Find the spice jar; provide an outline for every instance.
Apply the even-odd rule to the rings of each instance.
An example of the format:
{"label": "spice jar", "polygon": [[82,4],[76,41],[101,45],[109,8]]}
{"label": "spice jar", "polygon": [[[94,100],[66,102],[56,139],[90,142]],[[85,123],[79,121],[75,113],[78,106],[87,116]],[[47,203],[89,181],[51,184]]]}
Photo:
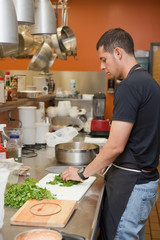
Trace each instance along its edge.
{"label": "spice jar", "polygon": [[10,135],[10,138],[7,143],[7,158],[14,158],[14,160],[18,162],[22,162],[21,159],[21,149],[20,140],[18,135]]}
{"label": "spice jar", "polygon": [[10,87],[11,85],[11,96],[13,101],[17,100],[18,98],[18,78],[17,77],[13,77],[11,80]]}

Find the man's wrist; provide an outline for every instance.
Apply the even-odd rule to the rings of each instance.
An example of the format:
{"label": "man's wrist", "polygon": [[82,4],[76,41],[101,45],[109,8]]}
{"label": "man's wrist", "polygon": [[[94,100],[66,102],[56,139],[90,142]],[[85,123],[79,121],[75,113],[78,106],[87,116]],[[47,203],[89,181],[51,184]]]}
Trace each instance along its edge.
{"label": "man's wrist", "polygon": [[85,180],[89,178],[84,176],[85,167],[81,167],[83,168],[78,169],[77,174],[78,172],[79,177],[83,180]]}

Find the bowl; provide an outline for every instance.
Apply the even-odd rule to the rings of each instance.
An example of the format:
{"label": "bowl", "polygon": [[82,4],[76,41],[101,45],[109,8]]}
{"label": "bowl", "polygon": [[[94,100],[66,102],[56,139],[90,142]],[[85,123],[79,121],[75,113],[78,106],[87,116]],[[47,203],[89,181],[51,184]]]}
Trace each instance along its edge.
{"label": "bowl", "polygon": [[95,144],[90,143],[78,142],[67,142],[69,143],[65,143],[57,144],[55,147],[55,155],[58,162],[68,165],[86,165],[90,163],[96,156],[99,152],[99,146]]}
{"label": "bowl", "polygon": [[18,93],[18,97],[21,98],[36,98],[42,95],[44,93],[42,91],[34,90],[22,90],[24,91],[19,91]]}
{"label": "bowl", "polygon": [[28,69],[29,70],[39,71],[43,71],[48,72],[50,68],[53,64],[55,60],[57,55],[52,53],[52,49],[47,42],[43,42],[39,47],[36,52],[33,56],[29,64]]}
{"label": "bowl", "polygon": [[15,239],[16,240],[40,240],[38,239],[45,240],[60,240],[62,239],[62,235],[58,232],[53,230],[45,229],[32,229],[34,230],[29,230],[21,233],[16,236]]}

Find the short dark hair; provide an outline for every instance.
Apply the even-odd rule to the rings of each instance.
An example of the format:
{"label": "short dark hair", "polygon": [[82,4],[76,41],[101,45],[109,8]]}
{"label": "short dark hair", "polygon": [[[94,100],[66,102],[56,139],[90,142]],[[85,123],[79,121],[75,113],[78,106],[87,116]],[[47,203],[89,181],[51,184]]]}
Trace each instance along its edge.
{"label": "short dark hair", "polygon": [[134,54],[134,43],[132,38],[130,34],[124,30],[120,28],[113,28],[104,33],[101,37],[97,43],[96,48],[98,51],[99,47],[104,46],[104,50],[110,53],[113,53],[113,50],[117,47],[119,47],[123,49],[129,54]]}

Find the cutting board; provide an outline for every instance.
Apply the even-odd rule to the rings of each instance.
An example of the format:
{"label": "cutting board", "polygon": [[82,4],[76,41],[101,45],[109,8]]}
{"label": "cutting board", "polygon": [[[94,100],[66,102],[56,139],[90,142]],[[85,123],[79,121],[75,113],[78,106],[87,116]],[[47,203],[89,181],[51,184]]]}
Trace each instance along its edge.
{"label": "cutting board", "polygon": [[46,184],[47,182],[52,181],[55,176],[59,174],[49,173],[36,184],[40,187],[45,188],[51,191],[52,194],[55,194],[55,198],[57,199],[64,200],[72,200],[79,201],[86,192],[90,187],[96,179],[96,177],[92,176],[90,177],[86,180],[79,184],[68,187],[63,187],[58,184],[56,185]]}
{"label": "cutting board", "polygon": [[58,228],[64,227],[67,223],[72,214],[76,207],[76,201],[63,200],[51,199],[45,199],[40,201],[33,199],[34,200],[29,200],[14,214],[10,220],[11,225],[25,225],[30,226],[51,227],[60,227]]}

